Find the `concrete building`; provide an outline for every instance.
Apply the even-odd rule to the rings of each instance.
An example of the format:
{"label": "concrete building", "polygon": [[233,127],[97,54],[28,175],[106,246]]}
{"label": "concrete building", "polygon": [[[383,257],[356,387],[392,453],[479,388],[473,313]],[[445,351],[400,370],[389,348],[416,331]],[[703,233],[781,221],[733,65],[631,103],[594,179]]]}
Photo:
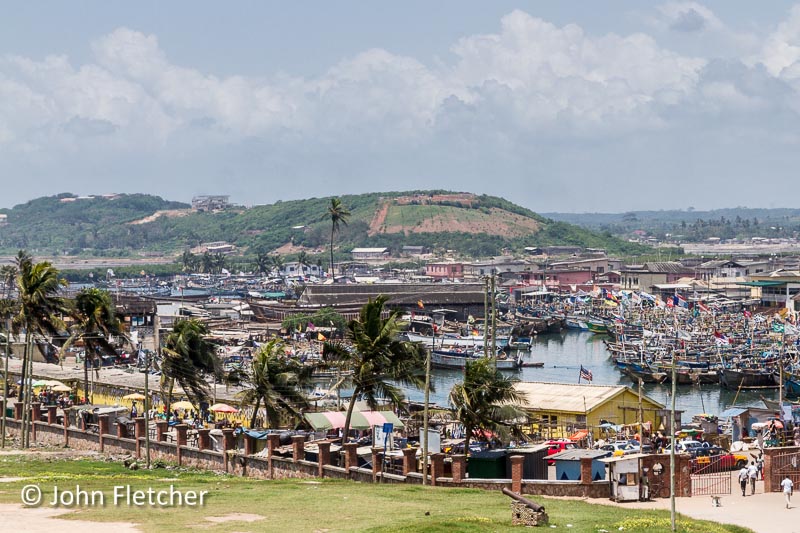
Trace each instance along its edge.
{"label": "concrete building", "polygon": [[226,209],[226,208],[230,207],[229,196],[227,195],[202,195],[193,197],[192,202],[192,208],[198,212],[207,212]]}
{"label": "concrete building", "polygon": [[367,261],[384,260],[389,257],[389,252],[388,248],[354,248],[351,252],[353,261]]}
{"label": "concrete building", "polygon": [[642,265],[630,265],[622,268],[620,272],[621,282],[621,288],[633,290],[637,289],[652,292],[655,285],[661,285],[675,283],[682,278],[687,277],[692,277],[696,274],[694,268],[686,266],[678,262],[650,262]]}
{"label": "concrete building", "polygon": [[425,274],[435,280],[462,280],[464,277],[464,264],[457,262],[434,262],[425,264]]}

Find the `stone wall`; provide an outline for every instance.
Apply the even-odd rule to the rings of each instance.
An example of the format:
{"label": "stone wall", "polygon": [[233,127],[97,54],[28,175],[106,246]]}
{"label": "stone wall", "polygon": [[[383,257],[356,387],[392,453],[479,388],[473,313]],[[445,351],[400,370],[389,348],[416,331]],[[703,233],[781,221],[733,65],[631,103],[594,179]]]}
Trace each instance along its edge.
{"label": "stone wall", "polygon": [[[161,461],[191,467],[262,479],[312,478],[325,477],[366,482],[422,484],[422,475],[415,471],[414,450],[409,450],[409,468],[403,475],[382,473],[381,449],[373,449],[373,469],[353,466],[358,463],[354,445],[348,445],[350,455],[346,468],[330,465],[330,451],[320,455],[325,458],[322,464],[304,460],[302,437],[296,442],[293,457],[280,457],[272,453],[278,445],[276,440],[268,441],[266,453],[260,452],[256,455],[243,453],[236,445],[232,430],[224,430],[222,441],[223,452],[196,448],[185,445],[186,426],[178,426],[178,443],[160,441],[155,439],[150,441],[151,461]],[[430,483],[436,486],[474,488],[493,490],[518,487],[521,493],[535,495],[581,497],[606,497],[610,494],[608,481],[589,482],[567,481],[521,480],[521,468],[513,479],[481,480],[463,478],[466,471],[466,457],[453,456],[458,467],[452,471],[453,477],[443,477],[443,454],[433,454]],[[137,436],[133,438],[104,433],[100,435],[77,428],[43,422],[35,422],[35,442],[57,447],[66,446],[75,449],[100,452],[113,455],[129,454],[143,460],[145,453],[144,420],[137,418]],[[21,420],[6,418],[8,433],[18,435],[21,430]],[[246,451],[257,450],[254,442],[244,442]],[[108,420],[101,422],[100,426],[108,431]]]}

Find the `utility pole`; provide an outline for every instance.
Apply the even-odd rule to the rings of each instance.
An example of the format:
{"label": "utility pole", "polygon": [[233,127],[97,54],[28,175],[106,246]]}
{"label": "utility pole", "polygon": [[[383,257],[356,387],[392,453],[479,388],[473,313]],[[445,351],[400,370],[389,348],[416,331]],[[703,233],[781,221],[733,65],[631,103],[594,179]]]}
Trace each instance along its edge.
{"label": "utility pole", "polygon": [[[150,406],[149,383],[149,373],[151,361],[151,356],[146,354],[145,379],[145,398],[144,402],[145,422],[145,444],[146,466],[149,470],[151,465],[150,444]],[[156,306],[156,311],[154,317],[154,352],[157,356],[160,352],[160,320]]]}
{"label": "utility pole", "polygon": [[[427,484],[428,465],[429,411],[431,364],[432,353],[435,347],[435,334],[436,336],[435,316],[432,315],[433,326],[432,337],[432,344],[430,350],[427,350],[425,378],[424,399],[423,428],[423,432],[419,441],[423,445],[422,452],[422,481],[423,485]],[[422,437],[424,434],[424,440]]]}
{"label": "utility pole", "polygon": [[496,276],[493,269],[492,273],[491,284],[491,333],[492,343],[491,347],[492,351],[492,357],[495,371],[497,367],[496,338],[496,298],[495,294],[496,286]]}
{"label": "utility pole", "polygon": [[[676,360],[677,354],[673,350],[672,357],[671,380],[671,412],[670,431],[671,435],[670,458],[670,504],[671,526],[671,531],[675,532],[676,530],[675,474],[675,457],[676,435],[675,425],[676,421],[675,411],[676,407]],[[677,317],[675,315],[674,320],[676,336],[677,337],[678,326]]]}
{"label": "utility pole", "polygon": [[8,368],[10,353],[11,320],[9,317],[6,321],[6,337],[5,356],[3,380],[3,411],[0,415],[0,434],[2,435],[1,439],[0,447],[5,448],[6,434],[6,411],[8,407]]}
{"label": "utility pole", "polygon": [[483,328],[484,356],[488,358],[489,352],[488,344],[489,334],[489,305],[488,301],[489,287],[489,278],[488,276],[484,278],[484,326]]}

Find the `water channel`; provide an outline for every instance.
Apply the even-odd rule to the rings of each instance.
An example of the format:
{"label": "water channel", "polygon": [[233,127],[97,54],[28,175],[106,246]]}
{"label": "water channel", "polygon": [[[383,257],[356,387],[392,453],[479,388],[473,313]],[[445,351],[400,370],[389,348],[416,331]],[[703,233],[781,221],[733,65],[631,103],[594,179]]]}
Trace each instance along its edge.
{"label": "water channel", "polygon": [[[607,337],[586,332],[566,331],[558,334],[542,335],[536,338],[530,352],[523,355],[526,361],[544,362],[543,368],[523,368],[514,374],[522,381],[564,383],[578,383],[580,365],[592,371],[594,385],[626,385],[636,388],[631,379],[616,369],[603,342]],[[732,405],[765,407],[759,397],[778,400],[778,390],[742,391],[729,391],[716,384],[706,385],[678,385],[676,397],[676,409],[683,411],[685,420],[696,414],[705,413],[717,415]],[[432,380],[436,391],[431,393],[431,402],[444,406],[447,405],[447,396],[452,386],[462,380],[462,371],[453,370],[433,369]],[[644,384],[643,391],[647,396],[669,407],[671,384]],[[423,401],[423,392],[412,389],[405,392],[410,400]]]}

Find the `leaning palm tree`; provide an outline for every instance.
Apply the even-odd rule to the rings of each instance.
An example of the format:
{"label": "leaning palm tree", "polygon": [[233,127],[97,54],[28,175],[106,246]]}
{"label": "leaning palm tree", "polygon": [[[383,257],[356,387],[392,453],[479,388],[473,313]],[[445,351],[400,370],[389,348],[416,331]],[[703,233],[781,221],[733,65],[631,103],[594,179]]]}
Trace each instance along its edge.
{"label": "leaning palm tree", "polygon": [[399,340],[398,335],[400,331],[398,312],[391,313],[387,318],[383,318],[386,297],[380,295],[374,300],[370,299],[361,309],[358,318],[350,321],[346,327],[346,339],[349,344],[341,342],[326,342],[323,347],[323,360],[329,365],[352,371],[353,392],[347,409],[343,431],[343,442],[346,442],[353,410],[357,399],[363,397],[371,409],[376,409],[379,398],[386,398],[396,405],[404,399],[401,386],[410,386],[421,388],[425,381],[425,350],[422,344]]}
{"label": "leaning palm tree", "polygon": [[472,437],[480,430],[489,430],[505,435],[514,428],[514,422],[526,415],[517,405],[524,398],[514,387],[514,383],[519,381],[515,378],[507,378],[495,368],[488,357],[466,363],[463,382],[453,386],[449,396],[449,402],[454,412],[454,417],[464,426],[465,440],[465,453],[469,454],[469,444]]}
{"label": "leaning palm tree", "polygon": [[23,446],[28,446],[27,416],[31,395],[32,358],[31,343],[35,335],[57,335],[66,328],[61,317],[68,313],[68,309],[65,300],[59,296],[60,289],[68,283],[59,277],[58,271],[48,262],[33,263],[31,256],[20,250],[16,262],[19,273],[16,280],[19,296],[18,311],[14,319],[13,325],[16,332],[25,329],[25,343],[22,370],[22,387],[20,387],[20,398],[24,403],[23,434]]}
{"label": "leaning palm tree", "polygon": [[347,221],[351,214],[347,208],[342,204],[340,199],[336,198],[331,198],[331,204],[327,210],[327,218],[329,218],[331,222],[330,256],[331,278],[335,279],[335,271],[333,255],[333,249],[334,235],[338,230],[339,232],[340,224],[347,225]]}
{"label": "leaning palm tree", "polygon": [[294,359],[285,357],[284,344],[278,340],[272,340],[260,348],[259,352],[255,355],[243,384],[247,389],[239,394],[243,405],[255,405],[250,426],[255,427],[258,412],[262,402],[266,413],[266,422],[270,428],[279,427],[283,415],[287,415],[295,422],[299,422],[302,415],[302,409],[308,404],[304,389],[310,388],[311,376],[314,366],[305,365]]}
{"label": "leaning palm tree", "polygon": [[174,386],[176,382],[196,405],[210,397],[209,385],[206,379],[206,374],[211,373],[217,378],[222,376],[220,363],[216,353],[216,346],[206,338],[209,332],[205,325],[194,319],[176,321],[172,331],[167,337],[162,351],[164,358],[161,366],[162,370],[161,383],[162,392],[166,398],[165,407],[168,412],[171,403]]}
{"label": "leaning palm tree", "polygon": [[66,352],[72,344],[78,340],[82,341],[85,349],[84,366],[84,397],[89,399],[88,376],[88,369],[90,364],[95,369],[95,362],[101,354],[113,355],[116,347],[111,344],[112,337],[120,337],[125,338],[120,318],[108,292],[97,288],[84,288],[76,295],[71,314],[74,322],[70,336],[62,347],[62,353]]}

